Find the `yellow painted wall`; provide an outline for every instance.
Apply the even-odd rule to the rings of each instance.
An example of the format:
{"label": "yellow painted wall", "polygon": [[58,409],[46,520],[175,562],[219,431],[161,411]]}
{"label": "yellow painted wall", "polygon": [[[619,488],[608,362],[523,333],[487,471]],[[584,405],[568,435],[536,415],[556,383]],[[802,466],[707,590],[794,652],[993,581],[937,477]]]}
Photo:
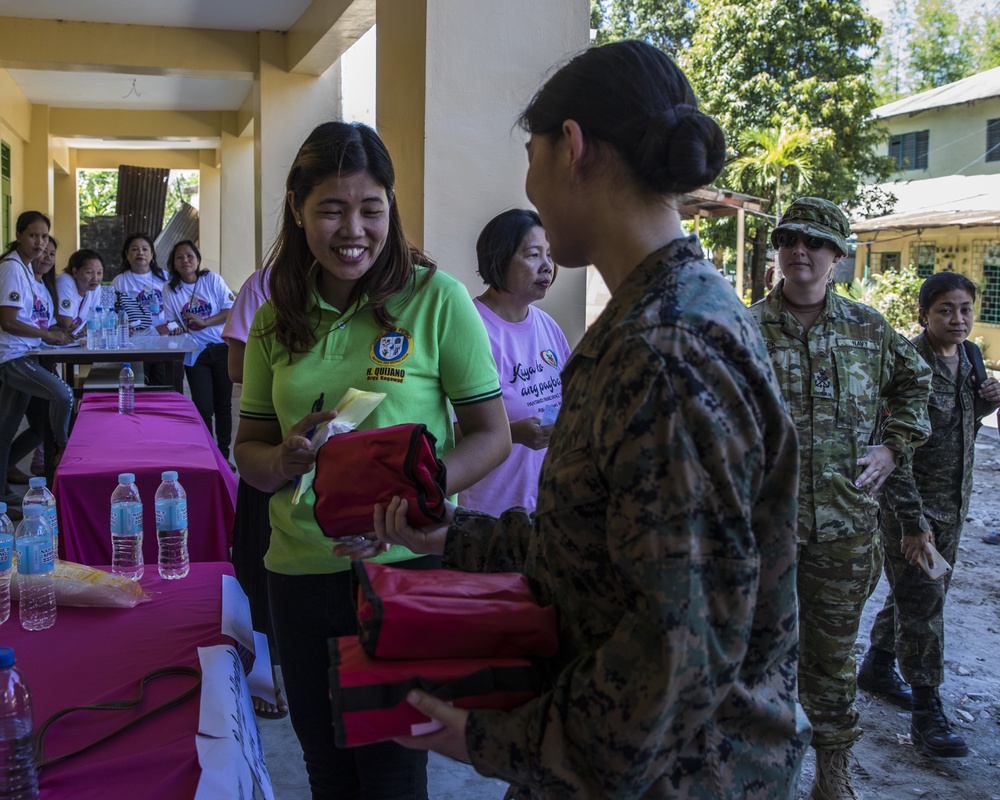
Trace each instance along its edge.
{"label": "yellow painted wall", "polygon": [[236,137],[223,132],[221,150],[220,191],[220,272],[233,290],[237,290],[258,265],[256,250],[254,207],[254,139],[252,128],[247,135]]}
{"label": "yellow painted wall", "polygon": [[[906,170],[893,175],[892,180],[912,180],[948,176],[956,174],[969,175],[1000,174],[1000,161],[985,162],[984,157],[986,149],[986,122],[1000,117],[1000,96],[973,103],[928,110],[912,115],[906,114],[882,120],[892,136],[925,130],[929,131],[927,170]],[[879,155],[888,155],[888,142],[878,148]]]}
{"label": "yellow painted wall", "polygon": [[[935,247],[934,272],[949,270],[968,276],[983,291],[1000,293],[1000,285],[993,286],[984,277],[984,251],[989,247],[1000,247],[1000,226],[982,226],[967,228],[951,227],[926,230],[920,234],[916,232],[882,231],[873,241],[870,234],[860,234],[856,259],[856,275],[863,276],[866,260],[872,275],[881,272],[885,253],[899,253],[901,266],[916,265],[918,245]],[[973,338],[982,337],[987,346],[987,358],[1000,362],[1000,325],[982,322],[978,307]]]}
{"label": "yellow painted wall", "polygon": [[108,169],[117,170],[120,165],[124,165],[153,168],[196,170],[200,167],[199,150],[143,150],[125,149],[121,150],[83,149],[73,149],[76,156],[76,165],[78,169]]}

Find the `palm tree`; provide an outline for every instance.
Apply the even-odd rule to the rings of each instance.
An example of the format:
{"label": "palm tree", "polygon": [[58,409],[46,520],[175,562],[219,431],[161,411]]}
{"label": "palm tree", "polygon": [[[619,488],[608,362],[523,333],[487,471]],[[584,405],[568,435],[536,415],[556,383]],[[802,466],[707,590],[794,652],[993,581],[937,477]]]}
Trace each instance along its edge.
{"label": "palm tree", "polygon": [[[729,179],[737,190],[757,195],[768,201],[767,206],[773,208],[776,216],[780,216],[783,201],[790,195],[797,196],[808,190],[812,178],[813,156],[829,136],[829,132],[824,130],[787,129],[783,126],[776,128],[746,130],[738,137],[740,155],[729,166]],[[768,224],[764,218],[758,218],[751,269],[751,297],[755,301],[764,295],[764,277],[766,258]]]}

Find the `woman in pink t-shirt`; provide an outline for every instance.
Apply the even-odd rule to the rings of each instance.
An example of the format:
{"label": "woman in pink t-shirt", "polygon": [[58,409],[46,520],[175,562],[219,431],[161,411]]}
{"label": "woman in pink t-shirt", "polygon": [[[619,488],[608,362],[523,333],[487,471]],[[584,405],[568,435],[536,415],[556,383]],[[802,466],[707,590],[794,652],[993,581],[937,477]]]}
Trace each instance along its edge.
{"label": "woman in pink t-shirt", "polygon": [[555,320],[532,304],[544,298],[555,277],[556,268],[551,259],[548,242],[538,215],[532,210],[512,209],[497,215],[484,227],[477,242],[478,272],[489,288],[474,301],[489,335],[493,355],[496,362],[513,444],[510,456],[490,474],[461,494],[460,504],[496,516],[515,505],[533,511],[536,504],[538,476],[562,397],[559,373],[571,353],[567,340]]}

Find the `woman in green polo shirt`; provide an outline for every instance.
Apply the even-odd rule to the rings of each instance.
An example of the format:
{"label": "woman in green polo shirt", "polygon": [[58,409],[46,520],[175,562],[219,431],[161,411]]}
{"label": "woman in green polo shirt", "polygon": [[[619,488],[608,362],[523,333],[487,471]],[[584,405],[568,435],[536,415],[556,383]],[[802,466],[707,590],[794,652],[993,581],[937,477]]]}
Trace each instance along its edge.
{"label": "woman in green polo shirt", "polygon": [[[364,125],[332,122],[317,126],[302,146],[289,172],[282,228],[267,262],[272,264],[271,298],[256,314],[246,349],[241,419],[234,452],[242,478],[258,489],[275,493],[270,503],[271,538],[266,561],[272,618],[293,726],[302,746],[314,797],[426,798],[426,756],[389,742],[351,750],[336,749],[329,705],[327,638],[356,633],[349,558],[335,558],[313,515],[313,492],[293,505],[293,480],[314,466],[309,431],[336,415],[330,410],[350,387],[387,394],[361,427],[378,428],[409,422],[423,422],[436,438],[447,469],[448,493],[455,494],[486,475],[510,454],[510,433],[488,337],[466,289],[406,241],[395,200],[393,167],[388,153],[375,131]],[[424,569],[438,566],[440,558],[419,558],[404,547],[394,546],[376,559]],[[451,407],[463,431],[462,442],[455,446]],[[322,396],[324,410],[313,413],[312,405]]]}

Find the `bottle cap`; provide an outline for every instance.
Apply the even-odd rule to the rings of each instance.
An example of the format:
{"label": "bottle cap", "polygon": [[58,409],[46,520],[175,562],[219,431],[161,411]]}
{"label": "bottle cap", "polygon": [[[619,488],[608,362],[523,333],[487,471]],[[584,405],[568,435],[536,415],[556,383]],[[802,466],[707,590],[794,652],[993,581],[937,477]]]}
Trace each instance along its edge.
{"label": "bottle cap", "polygon": [[0,514],[5,514],[7,510],[7,506],[6,502],[0,501]]}
{"label": "bottle cap", "polygon": [[0,668],[6,668],[15,664],[15,653],[12,647],[0,647]]}
{"label": "bottle cap", "polygon": [[22,511],[24,519],[39,517],[44,513],[44,507],[36,504],[22,505]]}
{"label": "bottle cap", "polygon": [[130,366],[130,362],[124,362],[123,365],[124,368],[131,368]]}
{"label": "bottle cap", "polygon": [[44,488],[46,485],[46,477],[37,476],[39,477],[31,477],[29,480],[29,488]]}
{"label": "bottle cap", "polygon": [[119,483],[134,483],[135,479],[135,475],[132,473],[121,473],[118,477]]}
{"label": "bottle cap", "polygon": [[178,473],[175,471],[164,471],[161,476],[162,481],[176,481],[178,478]]}

